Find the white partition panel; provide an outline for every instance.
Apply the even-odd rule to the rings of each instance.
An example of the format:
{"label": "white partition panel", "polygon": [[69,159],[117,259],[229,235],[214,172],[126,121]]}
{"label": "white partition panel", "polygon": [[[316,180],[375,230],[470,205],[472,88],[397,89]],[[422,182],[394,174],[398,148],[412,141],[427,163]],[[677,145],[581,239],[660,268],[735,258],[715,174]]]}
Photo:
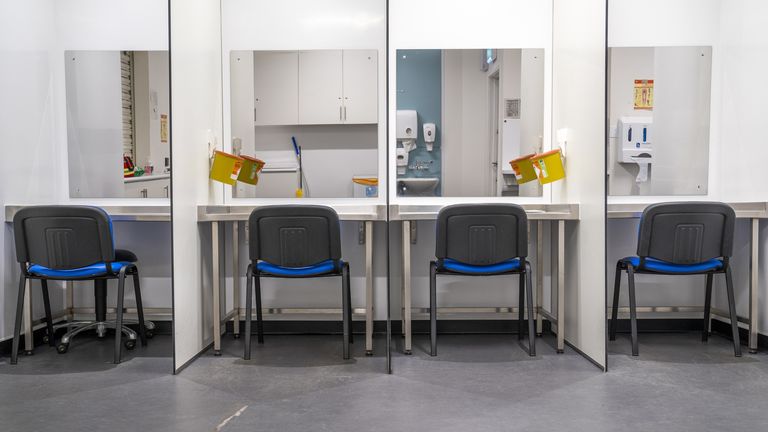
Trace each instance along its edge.
{"label": "white partition panel", "polygon": [[[672,2],[661,0],[609,0],[608,47],[711,47],[712,60],[710,89],[709,146],[701,148],[709,155],[707,195],[694,196],[609,196],[608,203],[650,203],[675,200],[713,200],[731,203],[746,202],[764,202],[768,200],[768,171],[763,164],[768,155],[762,126],[768,116],[768,87],[761,84],[768,72],[768,2],[756,0],[680,0]],[[705,297],[701,277],[671,278],[644,276],[638,279],[638,306],[702,306]],[[735,249],[733,261],[737,315],[749,317],[751,220],[739,219],[737,223]],[[611,279],[616,259],[635,253],[637,220],[613,220],[608,223],[608,245],[607,262]],[[757,308],[759,315],[757,326],[759,332],[765,335],[768,325],[766,306],[765,273],[768,269],[765,244],[768,234],[765,229],[765,222],[761,222],[758,234],[759,274]],[[723,282],[716,277],[713,305],[720,309],[727,309]],[[624,24],[633,20],[644,23],[643,32]],[[625,279],[619,306],[627,306]],[[701,313],[692,313],[678,317],[697,318]],[[665,317],[659,313],[653,317]]]}
{"label": "white partition panel", "polygon": [[203,292],[204,273],[200,262],[206,248],[197,220],[197,205],[208,203],[212,193],[208,173],[208,147],[221,139],[220,0],[172,0],[171,5],[171,88],[172,120],[171,124],[173,161],[172,198],[173,233],[175,370],[181,368],[205,348],[212,338],[212,323],[210,315],[210,296]]}
{"label": "white partition panel", "polygon": [[553,131],[560,131],[558,140],[566,141],[566,181],[557,183],[553,189],[553,202],[578,202],[580,207],[580,221],[566,231],[566,284],[565,288],[566,340],[600,366],[606,367],[605,310],[605,189],[604,152],[605,24],[605,0],[587,0],[576,2],[568,0],[555,0],[553,10]]}

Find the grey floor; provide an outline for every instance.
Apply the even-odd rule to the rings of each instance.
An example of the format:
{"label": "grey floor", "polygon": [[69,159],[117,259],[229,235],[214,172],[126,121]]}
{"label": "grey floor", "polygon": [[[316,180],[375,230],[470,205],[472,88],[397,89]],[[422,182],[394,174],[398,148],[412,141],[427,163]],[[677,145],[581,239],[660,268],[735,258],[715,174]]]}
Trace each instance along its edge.
{"label": "grey floor", "polygon": [[110,364],[112,343],[87,338],[75,342],[67,355],[58,355],[53,348],[39,347],[33,357],[22,357],[18,366],[9,365],[6,358],[0,358],[0,431],[390,431],[394,430],[485,431],[533,430],[592,431],[691,431],[768,430],[768,356],[765,352],[734,359],[729,341],[716,336],[703,345],[696,334],[641,334],[640,357],[632,359],[626,335],[609,345],[611,371],[604,373],[572,351],[556,355],[551,336],[537,340],[538,357],[528,358],[513,336],[440,336],[438,357],[432,358],[425,353],[429,339],[416,336],[413,356],[393,355],[394,375],[384,375],[383,339],[378,339],[376,356],[364,357],[360,339],[354,346],[354,360],[342,361],[339,336],[268,336],[265,345],[255,345],[251,362],[241,360],[241,342],[225,337],[223,357],[203,356],[178,376],[170,376],[170,338],[157,336],[147,348],[136,348],[119,367]]}

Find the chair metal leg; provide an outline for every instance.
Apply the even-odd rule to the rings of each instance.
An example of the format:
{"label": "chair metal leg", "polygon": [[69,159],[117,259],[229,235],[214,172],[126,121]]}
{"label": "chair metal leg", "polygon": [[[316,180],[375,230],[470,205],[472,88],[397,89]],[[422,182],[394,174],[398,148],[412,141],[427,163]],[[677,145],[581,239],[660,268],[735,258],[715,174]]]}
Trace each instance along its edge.
{"label": "chair metal leg", "polygon": [[135,293],[137,312],[139,324],[138,326],[139,328],[139,338],[142,346],[147,346],[147,339],[142,300],[141,294],[139,274],[138,269],[134,267],[133,280],[133,284]]}
{"label": "chair metal leg", "polygon": [[246,302],[245,325],[244,351],[243,356],[243,360],[250,360],[251,348],[251,338],[252,308],[253,286],[253,281],[252,266],[249,264],[246,275],[247,282],[246,287]]}
{"label": "chair metal leg", "polygon": [[18,295],[14,329],[14,333],[12,345],[11,360],[11,364],[17,364],[18,356],[18,352],[22,322],[24,310],[24,301],[26,282],[26,277],[22,272],[20,279]]}
{"label": "chair metal leg", "polygon": [[519,296],[518,307],[518,340],[523,340],[525,335],[524,329],[525,323],[524,319],[525,291],[525,281],[526,283],[525,273],[519,273],[519,288],[518,292]]}
{"label": "chair metal leg", "polygon": [[632,356],[639,356],[639,349],[637,329],[636,308],[635,285],[634,269],[631,264],[627,266],[629,299],[630,309],[631,336],[632,344]]}
{"label": "chair metal leg", "polygon": [[529,350],[529,356],[536,356],[535,343],[535,315],[533,305],[533,293],[532,274],[530,264],[526,260],[525,265],[525,274],[527,282],[526,285],[526,295],[527,299],[526,306],[528,310],[528,328]]}
{"label": "chair metal leg", "polygon": [[742,357],[738,324],[738,319],[735,306],[735,298],[731,270],[729,265],[726,269],[726,283],[729,308],[729,316],[731,323],[734,351],[735,357]]}
{"label": "chair metal leg", "polygon": [[262,300],[260,284],[260,276],[257,269],[253,269],[254,285],[254,291],[256,302],[257,330],[257,341],[260,345],[264,343],[264,329],[262,307]]}
{"label": "chair metal leg", "polygon": [[55,341],[55,333],[53,325],[53,320],[51,310],[49,292],[48,287],[47,280],[43,279],[41,281],[44,306],[48,339],[49,346],[54,347],[56,346]]}
{"label": "chair metal leg", "polygon": [[350,323],[348,311],[350,306],[350,297],[349,274],[349,267],[347,263],[344,263],[342,270],[342,310],[343,320],[342,324],[343,330],[343,358],[346,360],[350,358]]}
{"label": "chair metal leg", "polygon": [[621,268],[621,263],[619,262],[616,267],[614,288],[610,328],[609,336],[609,340],[615,341],[616,337],[618,312],[620,292],[621,278],[622,269]]}
{"label": "chair metal leg", "polygon": [[354,344],[353,337],[353,327],[352,329],[353,321],[353,311],[351,299],[351,288],[350,277],[351,279],[348,263],[344,263],[345,267],[347,267],[346,277],[346,284],[350,292],[350,300],[348,303],[346,311],[348,317],[349,327],[349,331],[348,338],[349,344]]}
{"label": "chair metal leg", "polygon": [[704,312],[702,333],[701,338],[702,342],[707,342],[708,340],[710,320],[713,277],[713,273],[706,273],[706,288],[705,297]]}
{"label": "chair metal leg", "polygon": [[122,329],[123,323],[124,294],[125,282],[125,267],[123,267],[118,274],[118,291],[117,295],[116,318],[115,344],[114,355],[114,364],[120,364],[122,345],[122,332],[118,329]]}
{"label": "chair metal leg", "polygon": [[437,326],[437,310],[436,287],[436,275],[437,263],[434,261],[430,261],[430,289],[429,293],[430,305],[430,356],[437,356],[436,348]]}

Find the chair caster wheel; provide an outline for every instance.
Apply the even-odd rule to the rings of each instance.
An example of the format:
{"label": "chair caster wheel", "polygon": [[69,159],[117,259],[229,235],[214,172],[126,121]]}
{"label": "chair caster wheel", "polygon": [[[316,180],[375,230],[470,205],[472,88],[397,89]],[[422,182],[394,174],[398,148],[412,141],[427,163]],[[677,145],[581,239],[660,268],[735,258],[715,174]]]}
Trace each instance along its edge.
{"label": "chair caster wheel", "polygon": [[237,333],[233,335],[233,338],[236,339],[240,339],[240,335],[241,334]]}
{"label": "chair caster wheel", "polygon": [[412,355],[412,351],[410,350],[405,350],[404,353],[406,355]]}
{"label": "chair caster wheel", "polygon": [[221,356],[221,350],[214,350],[213,355],[219,357],[217,356]]}
{"label": "chair caster wheel", "polygon": [[150,339],[154,337],[154,331],[149,329],[145,329],[145,337],[148,339]]}
{"label": "chair caster wheel", "polygon": [[371,357],[369,356],[373,356],[373,354],[372,350],[366,350],[365,353],[365,355]]}
{"label": "chair caster wheel", "polygon": [[136,345],[136,341],[134,340],[128,340],[124,342],[125,349],[132,350],[134,349]]}
{"label": "chair caster wheel", "polygon": [[50,340],[48,335],[44,335],[42,338],[42,342],[45,344],[48,344]]}
{"label": "chair caster wheel", "polygon": [[69,343],[62,343],[58,345],[57,346],[57,351],[59,354],[63,354],[67,352],[69,347]]}

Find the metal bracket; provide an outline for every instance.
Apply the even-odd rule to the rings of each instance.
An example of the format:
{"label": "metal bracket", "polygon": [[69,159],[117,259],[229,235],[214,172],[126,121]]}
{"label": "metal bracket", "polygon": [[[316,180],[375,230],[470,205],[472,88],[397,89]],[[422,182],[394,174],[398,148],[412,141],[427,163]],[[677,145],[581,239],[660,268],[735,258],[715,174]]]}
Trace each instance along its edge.
{"label": "metal bracket", "polygon": [[366,235],[365,222],[359,222],[358,225],[358,244],[362,245],[365,244],[366,240]]}
{"label": "metal bracket", "polygon": [[411,244],[416,244],[417,242],[417,222],[416,220],[412,220],[410,224],[410,238]]}

